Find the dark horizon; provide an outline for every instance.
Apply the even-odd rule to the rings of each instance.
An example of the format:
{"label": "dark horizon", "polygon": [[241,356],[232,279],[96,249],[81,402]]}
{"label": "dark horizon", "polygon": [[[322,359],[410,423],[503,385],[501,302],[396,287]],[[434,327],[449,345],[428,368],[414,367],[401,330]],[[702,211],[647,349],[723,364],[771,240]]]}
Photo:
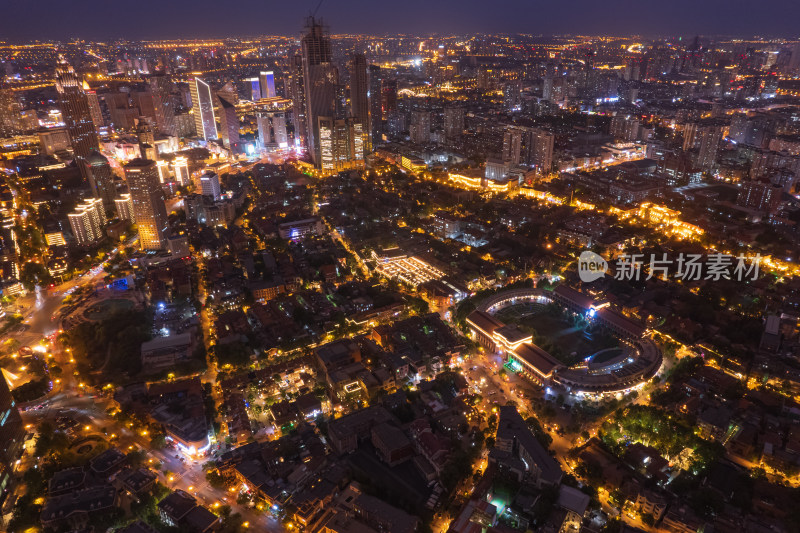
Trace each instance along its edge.
{"label": "dark horizon", "polygon": [[[675,0],[667,7],[653,1],[612,0],[602,3],[579,0],[564,4],[517,0],[500,0],[491,4],[474,0],[457,1],[445,0],[432,4],[418,0],[405,1],[401,6],[356,0],[339,1],[329,0],[320,6],[317,15],[323,18],[333,34],[355,34],[379,36],[402,34],[418,36],[432,35],[495,34],[643,36],[648,37],[703,35],[708,36],[785,38],[796,39],[800,36],[796,21],[800,19],[800,4],[791,0],[764,0],[755,11],[746,0],[707,0],[703,2]],[[67,10],[59,0],[40,0],[36,12],[30,12],[29,4],[18,2],[5,8],[0,26],[0,35],[9,42],[88,40],[95,41],[276,36],[295,36],[301,32],[304,18],[315,8],[317,1],[277,5],[245,0],[226,12],[217,1],[199,0],[190,4],[174,2],[166,4],[145,0],[136,5],[133,13],[131,4],[70,4]]]}

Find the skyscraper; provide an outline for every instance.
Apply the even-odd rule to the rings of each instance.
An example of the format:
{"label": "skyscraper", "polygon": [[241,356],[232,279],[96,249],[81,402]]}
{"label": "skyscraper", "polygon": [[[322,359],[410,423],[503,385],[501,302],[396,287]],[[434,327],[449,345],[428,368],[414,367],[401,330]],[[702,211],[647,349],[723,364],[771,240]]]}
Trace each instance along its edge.
{"label": "skyscraper", "polygon": [[237,150],[240,138],[239,133],[239,120],[236,113],[236,106],[224,97],[219,97],[222,139],[225,147],[231,150]]}
{"label": "skyscraper", "polygon": [[194,78],[190,84],[191,96],[193,110],[197,135],[206,140],[217,139],[218,135],[214,110],[214,104],[212,92],[210,87],[206,82],[199,78]]}
{"label": "skyscraper", "polygon": [[88,99],[81,81],[71,65],[61,58],[56,69],[55,78],[60,107],[70,140],[76,157],[85,159],[91,151],[99,147],[98,137],[92,119]]}
{"label": "skyscraper", "polygon": [[320,117],[335,117],[336,88],[338,84],[338,71],[332,62],[331,46],[330,39],[324,27],[311,16],[307,19],[306,32],[301,39],[301,43],[303,67],[303,82],[305,95],[306,117],[307,130],[306,135],[306,144],[312,161],[317,168],[322,168],[319,135]]}
{"label": "skyscraper", "polygon": [[83,203],[79,204],[73,212],[67,215],[76,241],[79,246],[88,246],[93,244],[103,238],[104,234],[103,229],[106,223],[105,210],[103,203],[99,198],[85,200]]}
{"label": "skyscraper", "polygon": [[157,158],[155,143],[155,138],[153,130],[149,120],[144,117],[140,117],[138,120],[137,129],[137,135],[141,158],[155,161]]}
{"label": "skyscraper", "polygon": [[259,112],[257,115],[257,126],[259,134],[260,143],[263,148],[272,148],[277,147],[284,148],[288,147],[288,136],[286,128],[286,120],[284,112]]}
{"label": "skyscraper", "polygon": [[276,95],[275,84],[274,79],[274,75],[273,71],[262,71],[259,75],[259,83],[261,95],[262,98],[274,98]]}
{"label": "skyscraper", "polygon": [[95,129],[105,126],[105,122],[103,118],[98,95],[96,91],[92,90],[84,79],[83,84],[84,90],[87,96],[90,113]]}
{"label": "skyscraper", "polygon": [[88,178],[92,193],[95,197],[101,199],[106,210],[111,209],[114,205],[114,200],[116,193],[113,173],[107,158],[103,156],[100,152],[93,150],[89,155],[84,163],[88,166]]}
{"label": "skyscraper", "polygon": [[131,161],[125,168],[125,175],[133,206],[133,215],[138,226],[141,250],[156,250],[166,248],[168,233],[168,221],[163,194],[155,162],[139,158]]}
{"label": "skyscraper", "polygon": [[[367,133],[371,132],[370,123],[368,89],[367,66],[366,57],[362,54],[353,54],[350,65],[350,96],[351,116],[361,123],[363,132]],[[367,153],[371,152],[371,135],[365,135],[364,149]]]}
{"label": "skyscraper", "polygon": [[383,117],[382,108],[382,79],[380,66],[375,65],[369,65],[369,89],[368,93],[370,121],[370,133],[372,146],[376,145],[381,141]]}
{"label": "skyscraper", "polygon": [[503,161],[515,165],[521,165],[536,166],[539,173],[549,173],[552,167],[554,142],[554,134],[542,129],[511,125],[506,127],[504,134],[503,151]]}
{"label": "skyscraper", "polygon": [[21,107],[18,100],[10,88],[4,88],[0,81],[0,137],[11,136],[21,131],[20,120]]}
{"label": "skyscraper", "polygon": [[20,454],[23,442],[24,432],[23,423],[4,375],[0,371],[0,507],[4,502],[11,490],[13,467]]}
{"label": "skyscraper", "polygon": [[361,123],[352,118],[342,119],[337,119],[330,117],[319,117],[320,157],[320,168],[326,172],[333,173],[355,167],[363,161],[364,154],[363,141],[363,131]]}
{"label": "skyscraper", "polygon": [[306,137],[308,129],[306,113],[305,91],[303,69],[303,60],[301,55],[296,55],[291,58],[290,65],[290,96],[292,100],[292,115],[294,130],[295,140],[304,146],[307,146]]}
{"label": "skyscraper", "polygon": [[163,134],[172,135],[177,135],[176,131],[174,107],[172,96],[172,82],[168,76],[163,72],[159,72],[149,77],[148,81],[150,89],[153,95],[155,111],[155,118],[158,131]]}
{"label": "skyscraper", "polygon": [[397,80],[393,78],[389,79],[384,79],[382,85],[382,106],[384,117],[397,110]]}

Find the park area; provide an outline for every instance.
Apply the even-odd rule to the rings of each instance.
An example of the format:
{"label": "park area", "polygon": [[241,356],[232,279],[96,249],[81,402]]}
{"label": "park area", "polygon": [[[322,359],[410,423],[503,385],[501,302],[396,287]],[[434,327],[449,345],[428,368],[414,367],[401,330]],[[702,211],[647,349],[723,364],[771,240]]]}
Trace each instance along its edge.
{"label": "park area", "polygon": [[[520,330],[533,335],[533,342],[566,365],[570,366],[600,351],[618,347],[619,343],[616,339],[583,317],[564,310],[557,304],[521,303],[504,308],[495,314],[497,319],[507,324],[515,324]],[[614,357],[610,352],[601,354],[606,357]]]}

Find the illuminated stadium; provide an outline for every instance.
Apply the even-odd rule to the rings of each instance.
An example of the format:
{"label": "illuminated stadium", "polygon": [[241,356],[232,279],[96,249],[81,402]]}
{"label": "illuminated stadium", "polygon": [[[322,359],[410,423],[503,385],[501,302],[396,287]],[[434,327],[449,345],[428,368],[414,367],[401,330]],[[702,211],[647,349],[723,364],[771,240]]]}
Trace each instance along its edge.
{"label": "illuminated stadium", "polygon": [[[641,386],[658,372],[662,362],[662,355],[655,343],[646,336],[646,328],[615,310],[606,302],[602,302],[565,285],[561,285],[551,292],[538,289],[522,288],[503,291],[481,302],[466,319],[473,339],[488,349],[505,357],[507,367],[540,385],[557,387],[574,394],[595,398],[627,392]],[[613,339],[613,343],[606,343],[575,361],[566,362],[564,356],[558,357],[534,343],[533,335],[520,329],[513,319],[504,318],[504,310],[520,305],[547,306],[555,304],[562,310],[583,321],[594,330],[602,331],[603,339]],[[593,342],[584,340],[584,350]],[[576,332],[580,328],[570,328]]]}

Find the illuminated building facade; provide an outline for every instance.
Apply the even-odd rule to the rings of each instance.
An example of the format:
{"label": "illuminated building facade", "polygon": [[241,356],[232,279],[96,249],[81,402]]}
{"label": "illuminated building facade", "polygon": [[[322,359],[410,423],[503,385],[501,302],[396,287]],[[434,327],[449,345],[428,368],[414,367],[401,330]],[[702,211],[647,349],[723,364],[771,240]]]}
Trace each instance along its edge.
{"label": "illuminated building facade", "polygon": [[329,117],[318,117],[318,128],[320,143],[320,168],[327,173],[334,173],[358,166],[363,163],[364,150],[363,141],[364,137],[362,124],[354,119],[336,119]]}
{"label": "illuminated building facade", "polygon": [[191,97],[196,130],[197,135],[206,140],[217,139],[218,137],[212,92],[210,87],[206,82],[199,78],[194,78],[190,84]]}
{"label": "illuminated building facade", "polygon": [[122,220],[128,221],[132,223],[136,221],[134,212],[133,211],[133,204],[131,195],[126,193],[122,195],[114,200],[118,216]]}
{"label": "illuminated building facade", "polygon": [[382,135],[383,112],[382,111],[382,80],[380,67],[376,65],[370,65],[368,69],[369,75],[369,85],[368,96],[369,106],[371,146],[375,146],[380,143]]}
{"label": "illuminated building facade", "polygon": [[262,71],[259,75],[259,86],[261,98],[273,98],[277,96],[275,86],[274,75],[273,71]]}
{"label": "illuminated building facade", "polygon": [[185,186],[189,184],[191,180],[188,165],[188,161],[186,157],[181,156],[174,158],[173,165],[173,170],[175,177],[176,182],[181,186]]}
{"label": "illuminated building facade", "polygon": [[306,144],[312,161],[317,168],[323,168],[323,159],[321,149],[319,126],[322,122],[321,117],[336,117],[336,93],[339,82],[338,71],[332,62],[331,43],[326,30],[323,25],[312,17],[307,20],[306,34],[301,39],[303,70],[303,83],[305,94],[306,118],[307,127],[306,136]]}
{"label": "illuminated building facade", "polygon": [[71,143],[76,157],[85,159],[92,150],[96,150],[99,145],[98,138],[92,118],[88,98],[84,90],[82,82],[71,65],[61,58],[56,69],[56,88],[59,95],[59,104]]}
{"label": "illuminated building facade", "polygon": [[93,244],[102,239],[104,236],[103,228],[106,222],[105,211],[103,203],[99,198],[86,200],[77,206],[74,212],[69,214],[68,217],[76,243],[80,246],[88,246]]}
{"label": "illuminated building facade", "polygon": [[235,150],[239,144],[240,139],[239,134],[239,120],[236,113],[236,106],[225,98],[219,97],[220,109],[221,129],[223,144],[227,149]]}
{"label": "illuminated building facade", "polygon": [[370,112],[366,57],[362,54],[354,54],[351,60],[350,67],[350,96],[351,116],[361,124],[364,134],[364,148],[367,153],[371,152],[372,136],[368,134],[371,132],[370,121]]}
{"label": "illuminated building facade", "polygon": [[96,150],[92,150],[83,164],[88,165],[88,178],[92,194],[97,198],[101,199],[106,209],[112,208],[114,204],[114,198],[116,195],[116,190],[113,173],[107,158]]}
{"label": "illuminated building facade", "polygon": [[169,77],[163,73],[157,73],[148,79],[150,90],[153,95],[154,105],[154,114],[157,128],[160,133],[175,136],[177,132],[175,121],[174,105],[172,99],[172,83]]}
{"label": "illuminated building facade", "polygon": [[22,449],[24,430],[23,423],[5,377],[0,372],[0,507],[10,493],[13,479],[13,467]]}
{"label": "illuminated building facade", "polygon": [[140,159],[133,159],[125,168],[125,174],[131,198],[133,209],[133,215],[138,226],[141,250],[152,250],[165,249],[168,235],[168,220],[161,186],[155,161]]}

